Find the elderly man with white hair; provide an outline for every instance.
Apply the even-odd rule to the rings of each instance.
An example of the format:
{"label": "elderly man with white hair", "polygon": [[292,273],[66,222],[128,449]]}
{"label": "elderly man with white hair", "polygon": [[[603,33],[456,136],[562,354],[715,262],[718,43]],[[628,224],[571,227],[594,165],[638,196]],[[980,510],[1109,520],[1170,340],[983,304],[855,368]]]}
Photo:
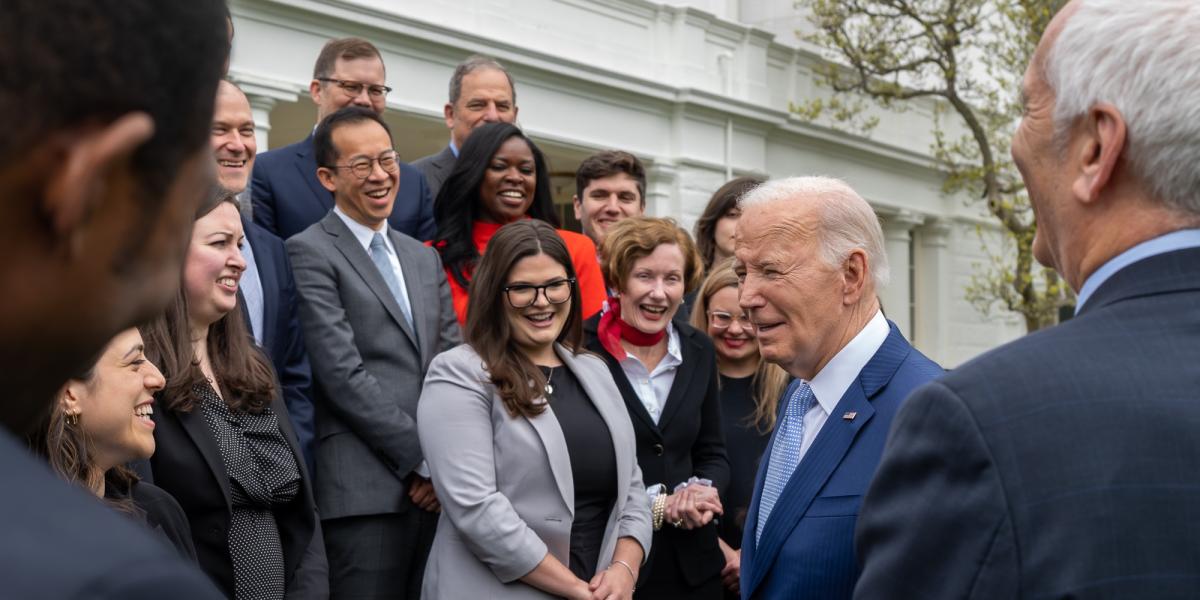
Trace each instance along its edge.
{"label": "elderly man with white hair", "polygon": [[1054,17],[1038,46],[1023,83],[1026,112],[1013,141],[1012,155],[1023,175],[1038,222],[1033,252],[1039,261],[1056,269],[1079,295],[1074,319],[983,355],[914,394],[899,413],[876,478],[863,506],[856,542],[863,569],[856,591],[857,598],[1143,598],[1200,598],[1200,167],[1200,4],[1193,0],[1074,0]]}
{"label": "elderly man with white hair", "polygon": [[819,598],[825,600],[850,597],[858,573],[852,546],[858,508],[878,462],[894,414],[910,391],[943,373],[940,367],[914,349],[883,315],[875,292],[887,282],[888,270],[881,227],[870,206],[843,181],[819,177],[802,177],[766,182],[744,196],[734,240],[741,306],[755,325],[762,355],[796,378],[781,397],[778,424],[763,457],[746,521],[742,549],[741,594],[746,599]]}

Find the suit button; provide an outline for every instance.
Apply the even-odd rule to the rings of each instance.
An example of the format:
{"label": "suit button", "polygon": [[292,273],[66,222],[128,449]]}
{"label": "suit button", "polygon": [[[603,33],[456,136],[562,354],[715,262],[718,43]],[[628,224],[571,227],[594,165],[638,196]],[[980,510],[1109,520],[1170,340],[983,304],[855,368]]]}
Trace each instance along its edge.
{"label": "suit button", "polygon": [[653,448],[656,455],[658,456],[662,456],[664,451],[664,448],[662,444],[655,444]]}

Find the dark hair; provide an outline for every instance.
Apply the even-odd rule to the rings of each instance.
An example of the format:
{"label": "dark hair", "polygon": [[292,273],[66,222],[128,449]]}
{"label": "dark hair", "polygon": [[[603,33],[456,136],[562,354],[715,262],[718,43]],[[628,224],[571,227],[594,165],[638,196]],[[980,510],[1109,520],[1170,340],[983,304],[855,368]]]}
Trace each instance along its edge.
{"label": "dark hair", "polygon": [[358,124],[367,121],[373,121],[379,124],[387,132],[390,142],[392,135],[389,127],[383,119],[372,110],[359,106],[347,106],[325,117],[318,126],[313,137],[313,145],[316,164],[320,167],[332,168],[339,157],[338,150],[332,142],[332,136],[335,130],[342,126]]}
{"label": "dark hair", "polygon": [[582,201],[584,197],[584,191],[593,180],[609,177],[624,172],[636,181],[641,207],[645,206],[646,173],[643,165],[637,157],[630,153],[617,150],[606,150],[590,156],[582,162],[576,172],[576,196]]}
{"label": "dark hair", "polygon": [[507,69],[494,59],[480,55],[472,55],[456,66],[449,83],[449,103],[452,105],[456,104],[461,96],[463,78],[467,75],[479,70],[495,70],[504,74],[510,87],[513,105],[516,106],[516,92],[513,80]]}
{"label": "dark hair", "polygon": [[324,78],[333,75],[337,59],[348,60],[367,58],[378,58],[382,64],[382,56],[378,49],[369,41],[355,37],[331,39],[323,46],[314,64],[313,75],[314,79]]}
{"label": "dark hair", "polygon": [[[191,0],[184,2],[163,2],[156,0],[6,0],[0,26],[0,124],[0,164],[9,164],[52,134],[76,127],[107,124],[130,112],[145,111],[154,121],[153,135],[133,153],[130,168],[137,178],[146,221],[155,218],[184,161],[207,146],[217,84],[229,53],[224,2],[219,0]],[[136,249],[145,236],[127,241]]]}
{"label": "dark hair", "polygon": [[[268,405],[277,393],[276,376],[270,363],[254,343],[240,307],[236,307],[209,326],[207,341],[209,358],[222,397],[230,409],[258,413]],[[159,367],[166,381],[164,389],[155,394],[157,402],[169,410],[189,412],[199,403],[192,387],[207,382],[192,349],[187,299],[184,286],[180,285],[175,298],[168,306],[165,312],[149,324],[139,328],[144,340],[146,358]],[[206,201],[196,215],[197,221],[225,202],[238,206],[236,195],[224,191]]]}
{"label": "dark hair", "polygon": [[512,137],[519,137],[527,143],[534,157],[536,172],[535,195],[527,215],[546,222],[557,228],[560,224],[553,203],[550,185],[550,174],[544,156],[535,144],[515,125],[499,122],[484,125],[474,130],[462,147],[454,167],[442,184],[434,208],[438,234],[433,244],[441,255],[443,262],[457,283],[468,290],[470,275],[480,257],[474,243],[472,235],[474,224],[481,216],[480,188],[486,171],[493,157],[504,143]]}
{"label": "dark hair", "polygon": [[715,238],[715,230],[717,221],[735,207],[738,200],[747,192],[761,184],[765,180],[758,178],[746,176],[736,178],[722,185],[713,195],[695,225],[696,246],[701,256],[706,271],[712,267],[716,249]]}
{"label": "dark hair", "polygon": [[[477,269],[468,303],[465,339],[481,358],[510,416],[535,416],[545,411],[545,402],[539,402],[546,382],[544,374],[513,342],[503,288],[514,265],[523,258],[544,253],[564,267],[567,278],[576,278],[571,257],[564,242],[552,226],[538,220],[519,220],[503,226],[491,239]],[[575,353],[580,352],[582,336],[582,310],[578,282],[571,284],[572,300],[566,321],[557,341]]]}

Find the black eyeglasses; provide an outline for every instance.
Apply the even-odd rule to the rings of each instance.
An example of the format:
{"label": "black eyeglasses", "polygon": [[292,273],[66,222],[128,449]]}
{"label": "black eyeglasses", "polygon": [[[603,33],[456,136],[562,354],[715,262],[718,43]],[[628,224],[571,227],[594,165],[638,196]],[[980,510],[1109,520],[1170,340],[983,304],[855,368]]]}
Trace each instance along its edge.
{"label": "black eyeglasses", "polygon": [[514,308],[524,308],[534,304],[537,300],[539,293],[544,295],[549,304],[563,304],[572,298],[572,287],[576,281],[573,277],[554,281],[541,285],[517,284],[506,286],[502,288],[510,305]]}
{"label": "black eyeglasses", "polygon": [[388,173],[395,173],[398,167],[398,154],[394,151],[388,151],[373,159],[363,157],[356,159],[345,165],[328,165],[327,168],[344,168],[349,169],[360,179],[367,179],[372,173],[374,164],[378,163],[381,169]]}
{"label": "black eyeglasses", "polygon": [[730,313],[722,311],[708,311],[709,323],[711,328],[723,330],[729,328],[736,319],[741,328],[754,330],[755,326],[748,316],[744,313],[736,316]]}
{"label": "black eyeglasses", "polygon": [[318,81],[337,84],[341,90],[351,97],[356,97],[361,94],[364,88],[367,89],[369,96],[375,98],[382,98],[392,91],[392,88],[384,85],[373,85],[355,81],[330,78],[318,77]]}

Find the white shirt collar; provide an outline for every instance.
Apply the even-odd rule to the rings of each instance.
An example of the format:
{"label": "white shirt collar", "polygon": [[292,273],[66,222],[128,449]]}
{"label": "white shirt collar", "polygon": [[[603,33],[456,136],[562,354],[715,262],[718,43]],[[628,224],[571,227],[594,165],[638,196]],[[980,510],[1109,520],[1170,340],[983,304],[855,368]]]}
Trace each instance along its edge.
{"label": "white shirt collar", "polygon": [[875,315],[851,341],[839,351],[809,383],[817,401],[826,414],[832,414],[834,409],[846,391],[859,376],[862,370],[883,344],[890,332],[890,326],[880,310]]}
{"label": "white shirt collar", "polygon": [[382,233],[385,242],[385,246],[389,253],[394,253],[387,231],[388,225],[386,221],[381,224],[378,230],[372,229],[356,221],[335,205],[333,211],[346,225],[357,240],[369,254],[370,244],[373,238],[376,233]]}

